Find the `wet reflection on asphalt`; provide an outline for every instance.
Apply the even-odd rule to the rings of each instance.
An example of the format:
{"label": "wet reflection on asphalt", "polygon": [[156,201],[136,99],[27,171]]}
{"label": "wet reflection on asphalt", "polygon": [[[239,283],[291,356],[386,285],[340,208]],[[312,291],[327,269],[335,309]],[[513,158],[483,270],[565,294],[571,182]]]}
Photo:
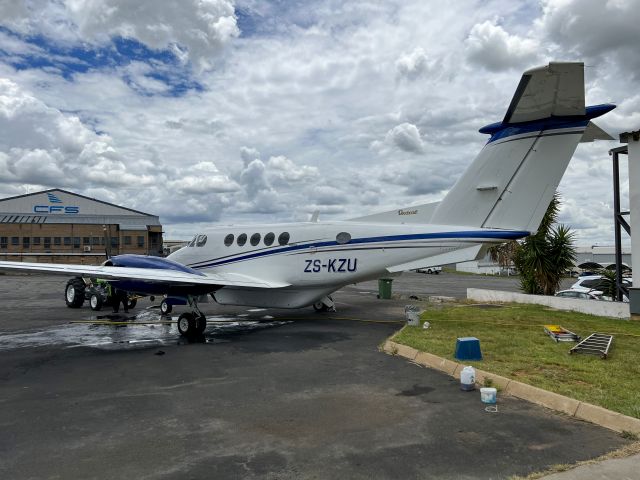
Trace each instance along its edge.
{"label": "wet reflection on asphalt", "polygon": [[127,349],[172,344],[184,344],[197,342],[210,344],[230,341],[229,337],[235,334],[245,334],[256,330],[276,327],[290,322],[284,321],[274,321],[272,317],[267,315],[250,317],[244,313],[234,316],[207,316],[207,329],[204,334],[194,339],[187,339],[180,336],[176,324],[178,316],[161,316],[157,311],[145,310],[130,314],[110,313],[90,316],[79,322],[60,325],[35,332],[27,332],[4,334],[0,332],[0,351],[29,347],[62,346],[67,348],[80,347],[90,347],[104,349]]}

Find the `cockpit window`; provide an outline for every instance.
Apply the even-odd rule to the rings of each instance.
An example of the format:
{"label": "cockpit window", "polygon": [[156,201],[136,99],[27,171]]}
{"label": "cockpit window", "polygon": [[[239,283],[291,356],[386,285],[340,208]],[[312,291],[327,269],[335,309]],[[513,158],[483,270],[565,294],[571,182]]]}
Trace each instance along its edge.
{"label": "cockpit window", "polygon": [[288,232],[284,232],[280,234],[278,238],[278,241],[280,245],[285,245],[289,243],[290,238],[290,234]]}
{"label": "cockpit window", "polygon": [[198,235],[197,238],[196,245],[197,247],[201,247],[205,245],[207,240],[207,236],[205,235]]}
{"label": "cockpit window", "polygon": [[229,234],[225,237],[224,241],[224,245],[228,247],[229,246],[233,244],[234,240],[234,236],[233,234]]}
{"label": "cockpit window", "polygon": [[251,245],[254,246],[258,245],[259,241],[260,243],[261,236],[259,233],[255,233],[251,236],[250,241]]}
{"label": "cockpit window", "polygon": [[197,238],[197,236],[194,236],[192,240],[189,242],[187,246],[189,247],[193,247],[195,245]]}
{"label": "cockpit window", "polygon": [[267,246],[271,246],[273,243],[275,239],[275,234],[272,232],[268,232],[264,237],[264,244]]}
{"label": "cockpit window", "polygon": [[243,246],[246,244],[247,238],[247,234],[243,233],[239,235],[237,239],[237,243],[239,246]]}

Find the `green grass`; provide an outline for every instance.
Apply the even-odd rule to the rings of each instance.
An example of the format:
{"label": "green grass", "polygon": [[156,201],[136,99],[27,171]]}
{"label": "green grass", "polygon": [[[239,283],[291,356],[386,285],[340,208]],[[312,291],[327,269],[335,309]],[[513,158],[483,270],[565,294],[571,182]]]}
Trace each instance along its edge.
{"label": "green grass", "polygon": [[[467,363],[484,370],[634,417],[640,418],[640,322],[613,319],[571,312],[556,311],[543,306],[508,304],[500,308],[481,308],[470,305],[459,305],[428,309],[421,318],[430,322],[430,328],[425,330],[420,327],[406,327],[394,337],[394,341],[453,360],[457,337],[474,336],[480,339],[484,361]],[[614,334],[614,339],[608,358],[604,360],[597,356],[580,354],[569,355],[568,350],[576,344],[569,342],[555,342],[543,332],[543,324],[558,324],[583,337],[595,332]]]}

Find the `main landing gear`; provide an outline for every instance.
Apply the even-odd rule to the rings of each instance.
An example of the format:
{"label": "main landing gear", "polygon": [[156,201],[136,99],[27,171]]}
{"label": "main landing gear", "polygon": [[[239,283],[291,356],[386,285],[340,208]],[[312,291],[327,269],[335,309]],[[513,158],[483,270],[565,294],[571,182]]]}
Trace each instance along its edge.
{"label": "main landing gear", "polygon": [[205,315],[198,309],[197,300],[195,297],[188,296],[188,302],[191,307],[192,311],[183,313],[179,316],[177,324],[179,332],[182,336],[191,338],[202,335],[204,333],[207,324]]}
{"label": "main landing gear", "polygon": [[324,311],[336,312],[335,306],[335,302],[331,296],[326,296],[317,302],[313,304],[313,307],[316,312],[326,312]]}

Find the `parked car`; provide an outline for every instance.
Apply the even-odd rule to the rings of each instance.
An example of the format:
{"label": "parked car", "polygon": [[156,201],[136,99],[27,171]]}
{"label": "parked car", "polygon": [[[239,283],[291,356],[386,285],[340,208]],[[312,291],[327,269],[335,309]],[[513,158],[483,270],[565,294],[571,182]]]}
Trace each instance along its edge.
{"label": "parked car", "polygon": [[570,290],[563,290],[556,293],[555,296],[565,298],[572,298],[594,300],[602,300],[602,292],[596,290],[585,292],[574,290],[568,289]]}
{"label": "parked car", "polygon": [[430,267],[426,268],[416,269],[415,271],[419,273],[434,274],[438,274],[442,271],[442,267]]}
{"label": "parked car", "polygon": [[[588,276],[583,276],[579,277],[578,281],[571,286],[570,289],[579,291],[588,292],[592,290],[606,290],[608,282],[602,275],[592,275]],[[622,280],[624,286],[628,288],[632,286],[632,280],[624,276]]]}

